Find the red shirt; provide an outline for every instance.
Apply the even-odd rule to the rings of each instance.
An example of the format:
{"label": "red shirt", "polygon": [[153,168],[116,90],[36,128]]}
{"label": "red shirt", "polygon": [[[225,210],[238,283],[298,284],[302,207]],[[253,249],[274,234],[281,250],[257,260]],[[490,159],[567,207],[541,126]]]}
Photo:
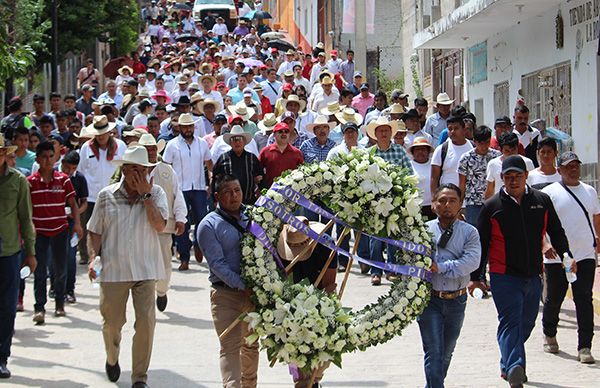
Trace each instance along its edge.
{"label": "red shirt", "polygon": [[302,76],[307,79],[310,79],[310,77],[313,65],[313,62],[309,61],[304,61],[302,72]]}
{"label": "red shirt", "polygon": [[70,198],[75,196],[75,192],[72,184],[68,176],[62,172],[54,171],[52,180],[48,182],[44,182],[39,171],[27,178],[30,185],[30,191],[33,210],[32,215],[32,219],[37,234],[48,237],[52,237],[67,229],[68,225],[67,216],[65,210],[66,201]]}
{"label": "red shirt", "polygon": [[[490,141],[490,148],[500,151],[501,151],[497,138],[494,136],[493,135]],[[518,146],[518,154],[525,156],[525,151],[523,146],[519,141]]]}
{"label": "red shirt", "polygon": [[283,172],[290,169],[294,169],[304,162],[304,158],[302,152],[297,148],[289,144],[284,150],[283,152],[280,152],[275,142],[261,150],[259,160],[262,165],[265,169],[265,176],[263,181],[264,187],[269,188],[273,182],[275,178],[279,177]]}
{"label": "red shirt", "polygon": [[260,102],[261,102],[261,106],[262,114],[261,120],[263,118],[265,114],[269,113],[273,113],[273,111],[270,101],[267,97],[263,95]]}

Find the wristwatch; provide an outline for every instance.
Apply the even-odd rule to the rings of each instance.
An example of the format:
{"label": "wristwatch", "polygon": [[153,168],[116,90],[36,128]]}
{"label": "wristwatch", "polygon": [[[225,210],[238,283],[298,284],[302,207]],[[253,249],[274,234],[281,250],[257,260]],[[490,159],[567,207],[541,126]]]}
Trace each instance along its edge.
{"label": "wristwatch", "polygon": [[141,198],[144,202],[145,201],[149,199],[152,197],[151,193],[145,193],[141,195]]}

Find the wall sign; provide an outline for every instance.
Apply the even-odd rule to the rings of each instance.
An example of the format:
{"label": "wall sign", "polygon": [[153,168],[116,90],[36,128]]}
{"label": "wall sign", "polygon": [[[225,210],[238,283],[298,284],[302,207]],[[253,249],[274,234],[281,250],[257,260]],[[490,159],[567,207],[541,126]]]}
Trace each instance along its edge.
{"label": "wall sign", "polygon": [[468,48],[469,56],[469,84],[475,84],[487,80],[487,41],[485,41]]}

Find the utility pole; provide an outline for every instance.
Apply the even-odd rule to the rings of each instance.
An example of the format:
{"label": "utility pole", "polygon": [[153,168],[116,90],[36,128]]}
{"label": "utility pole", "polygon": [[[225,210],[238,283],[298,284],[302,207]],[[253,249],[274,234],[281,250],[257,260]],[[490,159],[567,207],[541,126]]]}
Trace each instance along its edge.
{"label": "utility pole", "polygon": [[367,69],[367,59],[366,24],[366,0],[355,0],[355,50],[355,57],[356,69],[362,72],[366,80],[368,78]]}
{"label": "utility pole", "polygon": [[52,20],[52,44],[51,67],[51,91],[58,91],[58,26],[58,0],[52,0],[51,6],[52,8],[51,16]]}

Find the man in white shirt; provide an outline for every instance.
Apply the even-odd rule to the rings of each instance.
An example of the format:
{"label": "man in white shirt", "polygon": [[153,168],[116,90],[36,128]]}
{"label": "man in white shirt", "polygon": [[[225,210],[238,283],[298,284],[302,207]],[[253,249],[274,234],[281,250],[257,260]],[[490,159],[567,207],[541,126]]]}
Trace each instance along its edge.
{"label": "man in white shirt", "polygon": [[419,117],[420,117],[418,111],[415,109],[409,109],[406,113],[402,114],[401,118],[404,122],[408,131],[408,132],[404,140],[405,147],[409,147],[413,143],[416,138],[421,137],[425,138],[430,145],[432,145],[433,138],[427,133],[422,130],[420,126]]}
{"label": "man in white shirt", "polygon": [[472,149],[473,145],[467,140],[465,124],[462,117],[450,116],[447,121],[449,136],[449,140],[438,146],[434,151],[431,164],[431,179],[430,183],[431,193],[435,193],[440,184],[451,183],[459,187],[459,182],[458,169],[461,156]]}
{"label": "man in white shirt", "polygon": [[[590,364],[595,362],[591,352],[592,339],[594,332],[593,288],[597,254],[600,250],[600,205],[597,192],[593,187],[580,181],[581,169],[581,162],[574,152],[565,152],[558,159],[558,169],[563,181],[553,183],[541,190],[550,196],[568,240],[571,253],[576,262],[576,279],[571,285],[576,310],[578,342],[578,359],[581,363]],[[544,268],[546,279],[546,295],[543,310],[544,351],[548,353],[559,353],[559,347],[556,338],[560,309],[568,288],[568,282],[560,259],[553,248],[545,249]]]}
{"label": "man in white shirt", "polygon": [[321,73],[322,69],[327,67],[326,64],[326,57],[324,52],[320,52],[317,57],[317,61],[313,66],[311,70],[310,77],[310,84],[313,85],[317,82]]}
{"label": "man in white shirt", "polygon": [[277,80],[277,73],[274,68],[270,68],[267,72],[267,80],[260,83],[263,88],[263,95],[268,98],[272,107],[274,107],[276,103],[282,87],[282,83]]}
{"label": "man in white shirt", "polygon": [[200,93],[203,99],[211,98],[219,103],[222,108],[223,105],[223,99],[222,95],[218,91],[214,90],[214,88],[217,82],[213,76],[209,74],[203,74],[199,79],[201,87]]}
{"label": "man in white shirt", "polygon": [[339,58],[338,59],[338,54],[337,50],[331,50],[330,53],[330,59],[326,64],[329,71],[334,75],[340,72],[341,72],[341,65],[343,61]]}
{"label": "man in white shirt", "polygon": [[422,194],[421,213],[425,220],[431,220],[437,217],[431,208],[432,198],[430,186],[431,168],[431,163],[430,156],[434,149],[434,148],[425,137],[416,137],[408,147],[408,152],[412,157],[411,164],[415,173],[419,180],[417,185]]}
{"label": "man in white shirt", "polygon": [[339,93],[333,93],[333,81],[331,77],[327,76],[322,78],[321,83],[320,83],[323,89],[323,93],[317,96],[312,103],[311,108],[312,112],[320,112],[322,108],[326,108],[328,103],[335,102],[339,100]]}
{"label": "man in white shirt", "polygon": [[278,74],[281,78],[286,71],[292,71],[294,66],[296,65],[300,65],[300,61],[299,63],[295,58],[296,53],[291,49],[286,52],[286,61],[282,62],[277,71],[277,76]]}
{"label": "man in white shirt", "polygon": [[[501,134],[499,141],[501,156],[493,159],[488,163],[486,174],[487,185],[484,197],[487,199],[498,193],[503,185],[503,181],[501,177],[502,161],[507,157],[513,155],[518,155],[518,145],[519,143],[517,135],[511,132]],[[532,161],[528,158],[521,155],[525,162],[527,171],[531,171],[535,168]]]}
{"label": "man in white shirt", "polygon": [[216,37],[219,37],[228,33],[228,29],[226,23],[225,25],[224,20],[222,17],[218,17],[216,21],[217,23],[213,26],[212,31]]}
{"label": "man in white shirt", "polygon": [[[180,135],[175,138],[167,144],[163,157],[163,161],[171,165],[176,173],[188,208],[191,212],[191,217],[197,225],[207,213],[207,192],[208,184],[205,180],[204,166],[207,166],[210,181],[213,164],[209,147],[205,140],[194,136],[194,120],[190,114],[185,113],[180,115],[178,120]],[[184,271],[189,269],[191,242],[189,238],[189,221],[184,233],[176,238],[177,246],[181,262],[179,270]],[[197,261],[202,262],[202,256],[196,240],[193,244]]]}
{"label": "man in white shirt", "polygon": [[312,86],[309,81],[309,80],[303,77],[302,74],[303,67],[299,64],[295,64],[293,68],[294,77],[293,79],[294,85],[300,85],[304,87],[306,91],[307,95],[310,95],[312,90]]}

